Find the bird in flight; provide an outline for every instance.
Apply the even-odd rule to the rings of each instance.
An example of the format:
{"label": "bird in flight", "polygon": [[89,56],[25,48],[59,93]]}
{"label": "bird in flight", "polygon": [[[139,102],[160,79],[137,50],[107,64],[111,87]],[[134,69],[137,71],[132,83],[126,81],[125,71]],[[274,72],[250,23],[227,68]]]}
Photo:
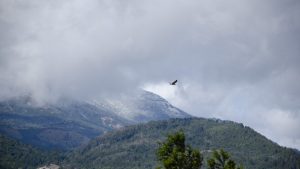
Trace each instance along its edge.
{"label": "bird in flight", "polygon": [[176,85],[177,81],[176,79],[175,81],[171,82],[170,85]]}

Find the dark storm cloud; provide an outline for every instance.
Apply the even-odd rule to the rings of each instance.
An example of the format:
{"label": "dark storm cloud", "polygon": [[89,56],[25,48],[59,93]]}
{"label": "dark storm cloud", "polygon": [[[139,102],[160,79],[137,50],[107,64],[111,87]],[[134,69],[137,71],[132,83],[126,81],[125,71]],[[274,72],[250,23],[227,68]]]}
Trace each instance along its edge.
{"label": "dark storm cloud", "polygon": [[[185,1],[181,0],[127,1],[116,0],[60,1],[43,1],[38,0],[22,1],[1,0],[0,5],[0,99],[25,94],[30,94],[40,101],[53,101],[62,96],[85,98],[115,94],[143,86],[168,98],[172,103],[197,116],[214,117],[239,121],[251,126],[281,144],[300,148],[300,136],[295,133],[300,123],[300,107],[299,66],[300,60],[299,53],[300,3],[295,0],[269,0],[265,1],[251,0],[242,1],[236,0],[225,1],[219,0],[197,0]],[[170,89],[166,82],[175,79],[180,79],[177,88]],[[277,122],[282,128],[276,127]]]}

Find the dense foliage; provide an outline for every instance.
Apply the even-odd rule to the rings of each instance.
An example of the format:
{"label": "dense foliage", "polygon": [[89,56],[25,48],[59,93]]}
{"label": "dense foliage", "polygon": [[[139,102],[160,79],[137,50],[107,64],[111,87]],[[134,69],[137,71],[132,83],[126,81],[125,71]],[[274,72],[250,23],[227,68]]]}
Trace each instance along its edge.
{"label": "dense foliage", "polygon": [[[200,149],[206,160],[211,154],[212,150],[224,148],[223,149],[231,154],[234,161],[248,169],[300,169],[300,155],[294,150],[282,147],[264,137],[250,128],[234,122],[216,120],[212,119],[192,118],[190,119],[173,119],[165,121],[153,122],[132,126],[113,132],[108,133],[98,138],[91,141],[87,146],[69,154],[68,159],[64,161],[65,167],[70,168],[74,167],[78,168],[125,169],[155,168],[158,164],[156,153],[158,146],[157,142],[163,142],[168,134],[181,130],[185,133],[186,138],[186,143],[195,148]],[[204,163],[205,169],[208,164]]]}
{"label": "dense foliage", "polygon": [[163,166],[164,167],[159,167],[156,169],[198,169],[201,167],[202,163],[202,157],[198,149],[192,149],[191,146],[185,144],[185,137],[184,133],[181,131],[173,134],[168,135],[167,140],[161,143],[158,149],[157,154],[158,159],[162,162]]}
{"label": "dense foliage", "polygon": [[53,151],[49,152],[50,151],[41,150],[33,147],[29,145],[24,144],[1,135],[0,136],[0,168],[3,169],[15,169],[19,168],[26,169],[34,169],[38,167],[36,166],[40,166],[51,162],[54,163],[58,163],[58,162],[63,160],[63,157],[61,153]]}
{"label": "dense foliage", "polygon": [[231,159],[230,158],[230,154],[222,149],[220,150],[214,150],[211,158],[207,160],[208,168],[209,169],[242,169],[242,167],[237,167],[236,163]]}

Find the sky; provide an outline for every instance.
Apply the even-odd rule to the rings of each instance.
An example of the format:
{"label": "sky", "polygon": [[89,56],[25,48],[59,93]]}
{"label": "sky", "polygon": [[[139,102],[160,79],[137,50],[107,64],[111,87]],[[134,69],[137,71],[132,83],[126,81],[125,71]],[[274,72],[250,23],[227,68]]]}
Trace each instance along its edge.
{"label": "sky", "polygon": [[[31,94],[39,102],[53,102],[63,96],[78,98],[90,98],[96,95],[103,97],[142,88],[160,95],[179,108],[195,116],[237,121],[251,127],[280,145],[300,149],[300,65],[300,0],[226,0],[126,0],[53,0],[49,1],[43,0],[0,0],[0,100],[27,94]],[[175,87],[167,84],[175,79],[179,80]]]}

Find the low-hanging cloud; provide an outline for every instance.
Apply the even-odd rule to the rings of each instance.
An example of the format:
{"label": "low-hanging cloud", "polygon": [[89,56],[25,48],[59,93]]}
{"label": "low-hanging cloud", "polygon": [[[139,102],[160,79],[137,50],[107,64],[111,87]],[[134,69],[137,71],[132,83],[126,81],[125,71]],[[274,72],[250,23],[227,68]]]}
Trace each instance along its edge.
{"label": "low-hanging cloud", "polygon": [[[296,130],[300,123],[300,107],[299,66],[300,60],[299,53],[300,3],[296,0],[269,0],[265,1],[251,0],[242,1],[236,0],[223,1],[219,0],[165,0],[143,1],[131,0],[127,1],[115,0],[62,1],[56,0],[50,1],[38,0],[20,1],[1,0],[0,5],[0,99],[30,94],[39,101],[54,101],[61,97],[87,98],[102,95],[109,95],[142,87],[160,94],[177,106],[197,116],[214,117],[242,122],[254,128],[283,145],[294,147],[300,149],[300,138]],[[178,86],[170,89],[167,82],[175,79],[179,80]],[[282,128],[276,127],[277,121]]]}

